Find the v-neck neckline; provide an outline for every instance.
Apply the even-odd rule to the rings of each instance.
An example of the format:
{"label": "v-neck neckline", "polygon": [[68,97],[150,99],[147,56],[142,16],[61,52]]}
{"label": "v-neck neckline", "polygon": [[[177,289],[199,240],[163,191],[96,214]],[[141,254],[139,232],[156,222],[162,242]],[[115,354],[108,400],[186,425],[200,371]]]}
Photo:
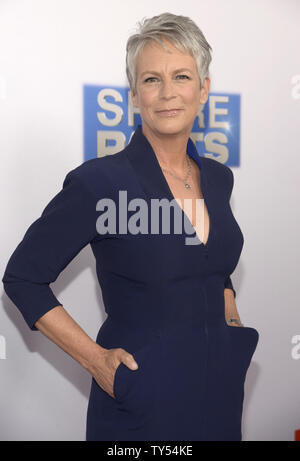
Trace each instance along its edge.
{"label": "v-neck neckline", "polygon": [[[168,191],[168,197],[170,201],[174,200],[182,212],[184,217],[189,223],[191,227],[194,231],[200,242],[200,246],[207,248],[210,239],[211,233],[211,215],[208,208],[206,199],[205,194],[203,190],[203,167],[202,169],[203,164],[200,159],[198,152],[194,153],[196,149],[193,142],[189,137],[187,149],[187,153],[190,157],[194,159],[199,168],[200,186],[205,204],[206,206],[209,219],[209,231],[207,239],[205,243],[199,237],[196,230],[187,214],[178,202],[173,193],[164,174],[156,156],[154,151],[155,157],[159,168],[161,172],[162,179],[165,183],[166,187]],[[195,158],[196,155],[199,160],[197,161]],[[194,237],[191,233],[190,238]]]}
{"label": "v-neck neckline", "polygon": [[[134,147],[135,142],[140,142],[141,146],[139,147],[144,147],[146,151],[145,154],[150,154],[152,162],[148,163],[148,157],[143,157],[143,153],[138,153],[133,150],[129,151],[129,158],[133,155],[135,156],[133,166],[137,166],[145,171],[149,167],[151,171],[147,171],[147,177],[152,174],[157,174],[157,178],[153,178],[155,184],[159,187],[163,189],[163,195],[170,201],[174,201],[186,220],[194,231],[194,233],[188,235],[191,238],[195,238],[195,233],[200,243],[197,245],[205,249],[207,249],[211,239],[212,233],[212,216],[207,203],[206,177],[205,176],[205,163],[199,155],[195,145],[191,138],[189,137],[187,145],[187,154],[195,161],[199,168],[200,186],[205,204],[207,209],[209,220],[209,233],[206,242],[202,242],[198,235],[196,230],[187,214],[175,198],[165,177],[156,155],[152,146],[142,130],[142,125],[139,123],[130,142],[127,147]],[[141,163],[143,159],[145,162]]]}
{"label": "v-neck neckline", "polygon": [[[173,200],[180,209],[182,211],[184,218],[188,221],[190,225],[200,242],[200,246],[207,248],[207,246],[209,242],[211,234],[211,217],[207,204],[204,193],[202,188],[204,186],[202,185],[201,184],[201,188],[203,196],[204,202],[206,206],[209,219],[209,231],[207,239],[205,243],[201,240],[197,233],[197,232],[188,215],[187,214],[178,202],[176,198],[175,198],[165,177],[162,170],[161,171],[162,175],[165,182],[168,190],[169,200],[171,201]],[[200,185],[201,183],[202,176],[201,174],[201,170],[199,167],[200,171]],[[194,237],[191,233],[190,238]],[[158,164],[161,170],[161,168],[159,164],[158,162]]]}

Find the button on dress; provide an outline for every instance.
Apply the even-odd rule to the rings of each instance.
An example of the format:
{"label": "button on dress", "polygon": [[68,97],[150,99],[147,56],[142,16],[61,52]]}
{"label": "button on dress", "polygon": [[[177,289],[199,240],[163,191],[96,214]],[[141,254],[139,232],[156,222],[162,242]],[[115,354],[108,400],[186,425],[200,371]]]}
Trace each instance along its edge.
{"label": "button on dress", "polygon": [[[38,219],[32,223],[9,260],[2,280],[7,294],[20,311],[31,330],[37,330],[34,324],[43,315],[56,306],[62,305],[49,286],[83,247],[89,244],[95,257],[97,275],[107,316],[98,331],[96,342],[106,349],[120,347],[132,354],[139,366],[137,370],[131,370],[121,362],[116,369],[113,385],[115,399],[103,390],[92,376],[86,423],[86,441],[205,441],[242,440],[241,426],[246,375],[259,338],[259,332],[253,327],[235,327],[227,325],[225,318],[224,288],[231,288],[236,296],[230,277],[238,263],[244,242],[243,235],[229,205],[234,180],[231,168],[211,158],[200,157],[191,138],[187,142],[187,154],[199,165],[201,188],[209,216],[209,234],[205,245],[197,236],[189,219],[174,198],[151,146],[139,125],[126,148],[115,154],[89,160],[70,171],[66,176],[62,188],[47,205]],[[152,203],[171,203],[168,229],[160,215],[153,212]],[[182,225],[181,233],[175,225],[179,213]],[[107,233],[99,232],[100,224],[107,224]],[[194,237],[193,244],[187,244],[187,238]],[[126,231],[124,223],[130,225],[131,232]]]}

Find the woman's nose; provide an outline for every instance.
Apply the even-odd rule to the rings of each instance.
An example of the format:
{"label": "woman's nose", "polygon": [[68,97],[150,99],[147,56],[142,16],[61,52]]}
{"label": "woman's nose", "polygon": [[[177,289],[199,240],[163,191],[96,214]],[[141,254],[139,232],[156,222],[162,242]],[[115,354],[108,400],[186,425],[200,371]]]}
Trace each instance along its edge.
{"label": "woman's nose", "polygon": [[175,95],[175,89],[172,80],[166,80],[162,81],[160,90],[161,96],[166,97],[164,98],[169,98]]}

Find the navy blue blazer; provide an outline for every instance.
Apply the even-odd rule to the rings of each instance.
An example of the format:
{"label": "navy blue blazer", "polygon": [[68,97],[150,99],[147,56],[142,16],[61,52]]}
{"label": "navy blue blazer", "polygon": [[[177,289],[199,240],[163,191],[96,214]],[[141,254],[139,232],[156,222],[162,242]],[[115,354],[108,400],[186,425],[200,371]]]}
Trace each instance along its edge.
{"label": "navy blue blazer", "polygon": [[[115,399],[110,396],[92,379],[87,420],[87,440],[240,440],[244,379],[258,340],[258,331],[251,327],[239,328],[228,326],[225,320],[224,288],[230,288],[235,292],[230,277],[238,262],[244,242],[242,231],[234,217],[229,203],[234,181],[233,173],[229,167],[213,159],[200,157],[192,140],[188,139],[187,152],[199,166],[201,187],[210,219],[210,228],[207,242],[196,245],[185,245],[185,239],[191,233],[176,233],[171,222],[170,234],[163,233],[160,228],[158,234],[98,233],[96,222],[101,214],[96,208],[96,203],[102,198],[111,199],[116,206],[117,231],[124,207],[119,204],[119,191],[127,191],[127,202],[142,197],[148,205],[148,218],[151,223],[151,199],[174,199],[151,145],[139,125],[127,147],[115,154],[89,160],[70,171],[65,177],[62,188],[45,207],[40,217],[31,224],[9,260],[2,280],[6,293],[20,311],[29,327],[36,331],[35,322],[55,306],[63,305],[49,286],[81,249],[90,243],[96,262],[96,269],[107,317],[98,332],[96,342],[104,348],[121,347],[133,354],[139,364],[139,369],[133,372],[122,363],[117,367],[114,380]],[[135,209],[131,206],[127,211],[128,217],[134,219]],[[182,214],[182,220],[189,221],[180,206],[175,204]]]}

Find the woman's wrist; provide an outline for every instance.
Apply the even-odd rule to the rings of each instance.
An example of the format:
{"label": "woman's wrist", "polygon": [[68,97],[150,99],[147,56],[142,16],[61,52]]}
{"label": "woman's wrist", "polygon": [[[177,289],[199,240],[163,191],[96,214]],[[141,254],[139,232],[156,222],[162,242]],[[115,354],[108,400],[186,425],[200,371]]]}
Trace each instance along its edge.
{"label": "woman's wrist", "polygon": [[244,327],[244,326],[240,320],[234,317],[230,317],[227,321],[228,324],[230,325],[234,324],[240,326],[240,327]]}
{"label": "woman's wrist", "polygon": [[104,355],[104,353],[108,350],[98,345],[95,341],[91,346],[89,351],[88,356],[86,356],[84,361],[81,362],[81,364],[89,373],[93,375],[99,363],[99,359],[101,361]]}

